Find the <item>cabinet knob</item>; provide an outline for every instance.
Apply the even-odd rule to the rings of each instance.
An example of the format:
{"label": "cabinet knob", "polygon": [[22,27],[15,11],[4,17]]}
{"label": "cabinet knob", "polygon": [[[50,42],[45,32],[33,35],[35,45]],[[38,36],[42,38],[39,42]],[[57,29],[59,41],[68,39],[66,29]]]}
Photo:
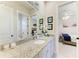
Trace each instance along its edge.
{"label": "cabinet knob", "polygon": [[12,38],[14,35],[11,35]]}

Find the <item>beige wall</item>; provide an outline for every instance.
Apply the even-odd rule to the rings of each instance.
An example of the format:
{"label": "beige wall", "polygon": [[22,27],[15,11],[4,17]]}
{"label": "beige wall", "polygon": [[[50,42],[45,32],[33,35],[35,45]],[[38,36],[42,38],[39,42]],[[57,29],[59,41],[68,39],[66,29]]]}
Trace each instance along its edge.
{"label": "beige wall", "polygon": [[55,29],[56,25],[55,27],[56,15],[56,11],[57,13],[56,6],[56,2],[48,2],[47,4],[46,2],[45,11],[46,9],[45,14],[45,18],[46,28],[48,26],[47,23],[48,25],[47,21],[47,17],[52,16],[53,16],[53,30],[48,30],[49,35],[50,34],[54,34],[55,33]]}
{"label": "beige wall", "polygon": [[[56,22],[55,24],[56,20],[56,2],[50,2],[44,3],[44,1],[41,1],[40,3],[39,14],[39,18],[43,18],[44,20],[44,25],[43,25],[45,28],[46,30],[48,25],[47,24],[47,17],[52,16],[53,16],[53,30],[48,30],[48,34],[54,34],[55,33],[55,29],[56,25],[55,27]],[[40,32],[40,31],[41,30],[37,31]],[[39,22],[39,21],[38,20],[38,22]]]}

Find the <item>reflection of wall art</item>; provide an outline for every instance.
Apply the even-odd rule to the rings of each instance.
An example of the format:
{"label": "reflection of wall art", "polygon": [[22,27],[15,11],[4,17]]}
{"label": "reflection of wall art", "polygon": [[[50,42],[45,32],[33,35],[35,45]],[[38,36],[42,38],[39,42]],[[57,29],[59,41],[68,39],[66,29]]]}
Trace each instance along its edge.
{"label": "reflection of wall art", "polygon": [[39,24],[39,29],[42,30],[43,28],[43,24]]}
{"label": "reflection of wall art", "polygon": [[43,18],[42,18],[40,19],[39,20],[39,24],[43,24]]}
{"label": "reflection of wall art", "polygon": [[52,30],[53,28],[53,24],[48,24],[48,30]]}
{"label": "reflection of wall art", "polygon": [[63,25],[64,28],[67,28],[69,26]]}
{"label": "reflection of wall art", "polygon": [[47,18],[48,23],[52,23],[53,21],[53,16],[51,16]]}
{"label": "reflection of wall art", "polygon": [[78,25],[76,24],[71,25],[74,27],[75,27]]}

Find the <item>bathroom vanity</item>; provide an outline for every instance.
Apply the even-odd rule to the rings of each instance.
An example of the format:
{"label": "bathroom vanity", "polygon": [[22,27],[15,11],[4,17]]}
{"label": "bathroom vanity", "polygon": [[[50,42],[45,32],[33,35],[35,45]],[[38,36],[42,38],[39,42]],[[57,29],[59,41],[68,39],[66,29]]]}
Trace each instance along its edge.
{"label": "bathroom vanity", "polygon": [[55,52],[54,48],[55,50],[54,45],[54,37],[44,37],[44,40],[31,40],[27,42],[25,42],[19,45],[16,45],[13,49],[11,48],[4,49],[3,51],[0,51],[0,57],[6,58],[10,58],[8,57],[13,58],[52,58],[54,55]]}

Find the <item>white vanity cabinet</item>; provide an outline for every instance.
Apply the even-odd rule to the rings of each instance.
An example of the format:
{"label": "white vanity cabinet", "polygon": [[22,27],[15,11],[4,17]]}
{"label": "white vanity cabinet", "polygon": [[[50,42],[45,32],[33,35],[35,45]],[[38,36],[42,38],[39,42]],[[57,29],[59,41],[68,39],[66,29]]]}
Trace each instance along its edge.
{"label": "white vanity cabinet", "polygon": [[39,54],[34,57],[38,58],[52,58],[53,54],[53,40],[54,39],[50,40],[46,46],[38,53]]}
{"label": "white vanity cabinet", "polygon": [[48,43],[47,48],[46,55],[47,53],[46,58],[51,58],[53,55],[54,50],[53,49],[53,40],[50,40]]}
{"label": "white vanity cabinet", "polygon": [[[54,41],[53,41],[55,39],[51,38],[50,39],[48,38],[48,40],[45,40],[45,43],[42,43],[42,44],[36,44],[35,42],[36,42],[36,40],[31,40],[27,42],[19,45],[15,46],[15,48],[12,49],[8,48],[8,49],[4,49],[3,51],[0,51],[0,54],[2,54],[2,55],[0,55],[0,57],[5,57],[8,58],[8,57],[12,57],[12,58],[52,58],[53,55],[53,53],[56,50],[53,48],[54,46],[53,44],[54,44]],[[42,42],[42,41],[39,41]],[[4,56],[3,56],[4,55]],[[10,56],[9,56],[10,55]]]}
{"label": "white vanity cabinet", "polygon": [[46,50],[47,47],[44,48],[44,49],[39,52],[41,53],[39,53],[37,58],[45,58],[47,53],[46,54],[47,48]]}

